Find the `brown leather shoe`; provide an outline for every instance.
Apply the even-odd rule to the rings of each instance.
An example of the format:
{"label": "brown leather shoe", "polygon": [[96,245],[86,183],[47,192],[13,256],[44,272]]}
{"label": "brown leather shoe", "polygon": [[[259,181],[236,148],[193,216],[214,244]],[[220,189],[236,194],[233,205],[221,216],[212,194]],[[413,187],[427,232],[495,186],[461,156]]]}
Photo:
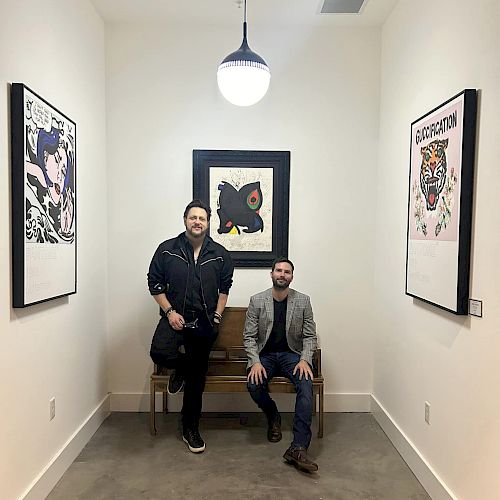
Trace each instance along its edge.
{"label": "brown leather shoe", "polygon": [[269,441],[274,443],[278,442],[282,439],[281,424],[281,418],[279,413],[276,413],[274,416],[268,419],[268,428],[267,437]]}
{"label": "brown leather shoe", "polygon": [[318,471],[318,465],[308,458],[307,454],[307,450],[302,447],[295,447],[290,446],[283,456],[286,461],[293,464],[299,469],[310,472]]}

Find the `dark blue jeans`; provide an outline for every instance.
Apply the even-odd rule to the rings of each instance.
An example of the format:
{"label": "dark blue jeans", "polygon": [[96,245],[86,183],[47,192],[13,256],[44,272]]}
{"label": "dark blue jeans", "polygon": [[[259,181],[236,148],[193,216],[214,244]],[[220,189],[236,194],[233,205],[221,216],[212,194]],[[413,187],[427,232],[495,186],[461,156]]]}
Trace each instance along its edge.
{"label": "dark blue jeans", "polygon": [[295,412],[293,422],[293,437],[292,446],[308,448],[311,440],[311,426],[313,403],[313,395],[312,382],[310,379],[306,380],[304,376],[299,381],[299,372],[293,375],[293,371],[295,367],[300,360],[300,356],[292,352],[271,352],[260,355],[260,361],[267,373],[267,377],[262,384],[254,384],[249,381],[247,385],[248,390],[252,398],[268,417],[271,417],[278,411],[275,402],[270,398],[268,384],[274,376],[282,375],[289,379],[295,386],[296,394]]}

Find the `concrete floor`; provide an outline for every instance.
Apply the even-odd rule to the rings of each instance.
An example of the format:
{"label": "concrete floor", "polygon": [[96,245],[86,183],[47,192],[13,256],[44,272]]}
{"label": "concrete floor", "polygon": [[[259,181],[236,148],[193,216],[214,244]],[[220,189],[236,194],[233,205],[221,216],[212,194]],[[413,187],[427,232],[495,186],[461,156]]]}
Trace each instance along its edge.
{"label": "concrete floor", "polygon": [[[260,413],[244,414],[240,423],[240,414],[207,414],[202,418],[200,429],[207,446],[206,451],[198,455],[190,453],[180,437],[179,414],[157,415],[158,436],[150,437],[148,430],[148,413],[113,413],[103,424],[61,479],[49,496],[49,500],[89,499],[96,500],[184,499],[197,500],[207,499],[269,500],[273,499],[394,500],[421,500],[430,498],[370,414],[356,413],[325,413],[325,434],[323,439],[313,438],[309,451],[319,465],[318,473],[304,473],[285,463],[282,457],[291,440],[291,414],[283,414],[283,439],[280,443],[270,444],[266,438],[266,421]],[[313,418],[313,433],[317,424]]]}

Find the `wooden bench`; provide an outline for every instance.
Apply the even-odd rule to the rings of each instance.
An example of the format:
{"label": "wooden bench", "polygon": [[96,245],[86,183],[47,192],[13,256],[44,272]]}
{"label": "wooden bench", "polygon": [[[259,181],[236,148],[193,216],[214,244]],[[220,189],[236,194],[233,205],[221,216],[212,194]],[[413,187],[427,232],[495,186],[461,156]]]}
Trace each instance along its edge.
{"label": "wooden bench", "polygon": [[[242,392],[247,392],[247,377],[246,372],[247,358],[243,345],[243,333],[246,311],[245,307],[227,307],[224,313],[217,340],[212,349],[206,381],[205,392],[227,393]],[[163,412],[168,413],[168,395],[167,390],[169,374],[158,373],[157,366],[150,378],[150,431],[152,435],[156,435],[155,415],[156,411],[155,399],[156,392],[163,392]],[[323,438],[324,388],[324,381],[321,370],[321,350],[317,349],[313,358],[313,374],[314,414],[316,414],[316,400],[318,399],[319,406],[318,413],[319,420],[318,431],[318,437]],[[274,377],[269,387],[271,393],[295,393],[294,387],[286,377]]]}

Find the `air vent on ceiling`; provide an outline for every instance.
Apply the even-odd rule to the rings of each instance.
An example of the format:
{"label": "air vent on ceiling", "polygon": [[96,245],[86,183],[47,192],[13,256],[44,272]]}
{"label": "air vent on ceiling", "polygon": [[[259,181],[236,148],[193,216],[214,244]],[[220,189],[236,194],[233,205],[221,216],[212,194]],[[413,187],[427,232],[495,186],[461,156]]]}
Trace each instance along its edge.
{"label": "air vent on ceiling", "polygon": [[321,9],[320,13],[331,14],[346,14],[344,13],[358,14],[365,0],[324,0]]}

